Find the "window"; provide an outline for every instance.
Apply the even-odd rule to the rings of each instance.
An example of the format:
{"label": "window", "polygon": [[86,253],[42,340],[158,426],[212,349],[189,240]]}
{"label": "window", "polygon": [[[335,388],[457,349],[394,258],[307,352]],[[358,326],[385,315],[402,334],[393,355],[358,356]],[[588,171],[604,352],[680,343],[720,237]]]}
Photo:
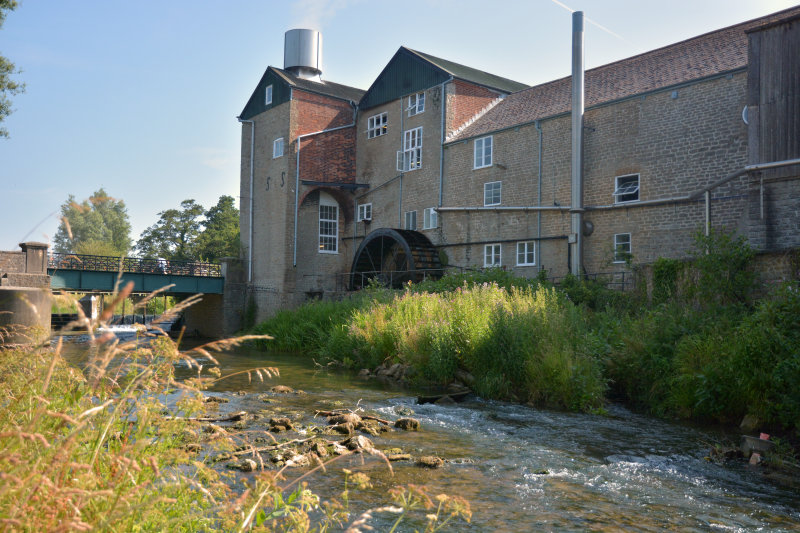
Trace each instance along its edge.
{"label": "window", "polygon": [[474,168],[477,169],[491,166],[492,164],[493,137],[491,136],[490,136],[474,140]]}
{"label": "window", "polygon": [[490,182],[484,184],[484,205],[486,206],[499,205],[501,202],[501,188],[502,182],[498,181],[496,182]]}
{"label": "window", "polygon": [[625,263],[631,258],[631,233],[614,234],[614,263]]}
{"label": "window", "polygon": [[416,230],[417,224],[416,219],[417,211],[408,211],[404,213],[405,217],[404,229],[409,230]]}
{"label": "window", "polygon": [[638,201],[639,199],[639,177],[638,173],[633,175],[621,176],[615,178],[615,190],[613,194],[615,198],[615,203],[622,203]]}
{"label": "window", "polygon": [[414,170],[421,168],[421,159],[422,139],[423,127],[418,127],[404,132],[404,149],[397,152],[397,170],[403,172]]}
{"label": "window", "polygon": [[501,244],[490,244],[484,246],[484,267],[497,267],[501,266]]}
{"label": "window", "polygon": [[415,115],[422,113],[425,109],[425,92],[420,92],[415,94],[408,97],[408,104],[407,109],[409,117]]}
{"label": "window", "polygon": [[320,194],[319,217],[319,253],[338,253],[338,206],[332,198],[324,194]]}
{"label": "window", "polygon": [[372,218],[372,206],[371,202],[366,204],[360,204],[358,207],[358,221],[370,221]]}
{"label": "window", "polygon": [[423,229],[432,229],[438,227],[438,214],[435,210],[435,208],[426,208],[424,211],[424,218]]}
{"label": "window", "polygon": [[273,87],[272,85],[268,85],[265,89],[265,105],[268,105],[272,104],[273,98]]}
{"label": "window", "polygon": [[528,241],[526,242],[517,242],[517,266],[531,266],[535,265],[535,241]]}
{"label": "window", "polygon": [[283,157],[284,153],[284,138],[279,138],[273,141],[273,158]]}
{"label": "window", "polygon": [[383,135],[387,133],[388,114],[385,112],[368,118],[367,133],[368,139]]}

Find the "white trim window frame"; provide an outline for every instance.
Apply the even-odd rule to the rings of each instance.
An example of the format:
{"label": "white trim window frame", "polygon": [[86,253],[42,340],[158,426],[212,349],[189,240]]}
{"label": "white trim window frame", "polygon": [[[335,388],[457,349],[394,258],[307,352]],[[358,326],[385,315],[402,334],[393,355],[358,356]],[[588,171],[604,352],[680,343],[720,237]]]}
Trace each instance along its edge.
{"label": "white trim window frame", "polygon": [[536,266],[535,255],[535,248],[536,244],[535,241],[522,241],[517,243],[517,266]]}
{"label": "white trim window frame", "polygon": [[358,204],[358,221],[371,221],[372,217],[372,203],[368,203],[364,204]]}
{"label": "white trim window frame", "polygon": [[502,192],[502,181],[496,181],[494,182],[490,182],[484,183],[484,206],[495,206],[501,204]]}
{"label": "white trim window frame", "polygon": [[284,141],[283,137],[274,140],[273,145],[273,159],[281,157],[284,155]]}
{"label": "white trim window frame", "polygon": [[425,109],[425,93],[426,92],[422,91],[409,96],[407,102],[408,102],[407,109],[409,117],[419,114],[423,113]]}
{"label": "white trim window frame", "polygon": [[614,258],[613,263],[625,263],[630,259],[632,252],[632,241],[630,233],[614,234]]}
{"label": "white trim window frame", "polygon": [[639,202],[640,174],[632,174],[615,177],[615,189],[613,193],[615,204],[619,204]]}
{"label": "white trim window frame", "polygon": [[265,105],[271,105],[273,101],[273,85],[271,84],[265,87]]}
{"label": "white trim window frame", "polygon": [[502,245],[498,243],[493,244],[488,244],[484,246],[484,268],[496,267],[500,267],[502,262],[501,260],[502,254]]}
{"label": "white trim window frame", "polygon": [[493,136],[482,137],[474,140],[474,169],[486,168],[492,166],[493,160]]}
{"label": "white trim window frame", "polygon": [[325,203],[321,201],[319,207],[319,253],[324,254],[338,254],[338,206]]}
{"label": "white trim window frame", "polygon": [[438,227],[438,214],[434,207],[425,208],[424,213],[423,230],[434,229]]}
{"label": "white trim window frame", "polygon": [[417,230],[417,210],[407,211],[404,214],[404,229],[409,230]]}
{"label": "white trim window frame", "polygon": [[367,131],[367,138],[370,139],[387,134],[388,127],[388,112],[384,112],[372,116],[368,118]]}
{"label": "white trim window frame", "polygon": [[419,169],[421,168],[422,160],[422,141],[423,129],[422,126],[408,130],[403,133],[403,150],[397,152],[397,171],[406,172]]}

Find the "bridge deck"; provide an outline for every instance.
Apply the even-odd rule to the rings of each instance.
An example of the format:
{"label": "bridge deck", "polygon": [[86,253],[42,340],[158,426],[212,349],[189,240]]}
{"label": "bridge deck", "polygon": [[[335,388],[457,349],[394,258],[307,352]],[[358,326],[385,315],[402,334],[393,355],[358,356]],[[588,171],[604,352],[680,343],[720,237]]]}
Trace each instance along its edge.
{"label": "bridge deck", "polygon": [[223,292],[224,282],[220,264],[183,261],[168,261],[161,259],[146,259],[91,256],[68,254],[52,254],[49,259],[47,272],[51,277],[51,288],[68,290],[112,292],[122,271],[120,287],[124,286],[129,280],[134,282],[133,292],[148,293],[169,285],[174,285],[165,294],[192,294],[196,293],[219,294]]}

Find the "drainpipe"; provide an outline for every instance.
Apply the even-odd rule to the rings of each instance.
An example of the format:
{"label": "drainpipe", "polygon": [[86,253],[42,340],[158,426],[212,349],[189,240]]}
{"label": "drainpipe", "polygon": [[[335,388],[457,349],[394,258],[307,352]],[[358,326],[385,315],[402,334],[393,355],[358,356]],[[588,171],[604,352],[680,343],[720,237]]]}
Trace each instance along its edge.
{"label": "drainpipe", "polygon": [[584,16],[582,11],[573,12],[572,53],[572,121],[571,202],[572,206],[571,215],[570,258],[570,272],[575,276],[582,276],[582,250],[583,238],[582,234],[583,218],[583,178],[582,173],[583,159],[582,155],[583,141],[584,96],[584,61],[583,54],[584,32]]}
{"label": "drainpipe", "polygon": [[[398,228],[404,228],[403,213],[402,179],[403,181],[404,170],[401,169],[399,183],[399,196],[398,200],[399,212],[399,219]],[[401,151],[404,151],[404,140],[405,136],[404,125],[404,120],[405,112],[403,104],[405,96],[400,98],[400,119],[401,123],[400,134],[400,147]]]}
{"label": "drainpipe", "polygon": [[[543,132],[540,120],[535,120],[535,126],[538,133],[538,199],[537,206],[541,207],[542,199],[542,167],[543,139]],[[542,270],[541,261],[541,226],[542,216],[541,211],[537,211],[537,232],[536,255],[536,262],[538,271]]]}
{"label": "drainpipe", "polygon": [[439,188],[438,207],[443,206],[443,158],[445,137],[445,112],[446,102],[445,85],[448,83],[453,81],[453,77],[451,75],[450,79],[441,84],[441,136],[440,153],[439,176]]}
{"label": "drainpipe", "polygon": [[237,120],[241,123],[249,123],[251,127],[250,160],[249,167],[250,167],[249,188],[249,226],[248,249],[248,283],[252,282],[252,271],[253,255],[252,251],[253,245],[253,236],[254,232],[253,227],[253,210],[254,170],[253,166],[254,162],[254,132],[255,124],[253,120],[244,120],[237,117]]}
{"label": "drainpipe", "polygon": [[353,121],[351,124],[322,130],[297,136],[296,140],[297,144],[296,165],[295,199],[294,212],[294,226],[293,249],[293,266],[297,267],[297,245],[298,231],[299,193],[300,158],[301,140],[308,137],[352,127],[356,126],[357,106],[352,100],[350,103],[353,108]]}

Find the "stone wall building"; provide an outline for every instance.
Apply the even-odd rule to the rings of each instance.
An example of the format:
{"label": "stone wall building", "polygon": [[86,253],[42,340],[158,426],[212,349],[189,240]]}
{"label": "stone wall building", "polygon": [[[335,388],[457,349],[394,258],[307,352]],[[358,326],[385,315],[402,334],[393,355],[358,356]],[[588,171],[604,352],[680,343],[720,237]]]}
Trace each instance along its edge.
{"label": "stone wall building", "polygon": [[[248,295],[263,317],[311,298],[334,296],[376,277],[394,285],[440,273],[443,269],[501,267],[532,278],[544,269],[549,277],[566,276],[570,268],[571,214],[571,77],[531,87],[401,46],[366,92],[325,81],[320,78],[321,37],[308,29],[288,31],[285,69],[269,67],[242,113],[241,224]],[[590,70],[585,73],[583,273],[620,275],[634,264],[648,264],[660,257],[684,258],[692,248],[694,234],[706,227],[739,231],[760,252],[778,254],[800,247],[800,164],[760,170],[758,165],[800,158],[800,109],[798,56],[800,8],[795,7]],[[317,45],[297,61],[296,31]]]}

